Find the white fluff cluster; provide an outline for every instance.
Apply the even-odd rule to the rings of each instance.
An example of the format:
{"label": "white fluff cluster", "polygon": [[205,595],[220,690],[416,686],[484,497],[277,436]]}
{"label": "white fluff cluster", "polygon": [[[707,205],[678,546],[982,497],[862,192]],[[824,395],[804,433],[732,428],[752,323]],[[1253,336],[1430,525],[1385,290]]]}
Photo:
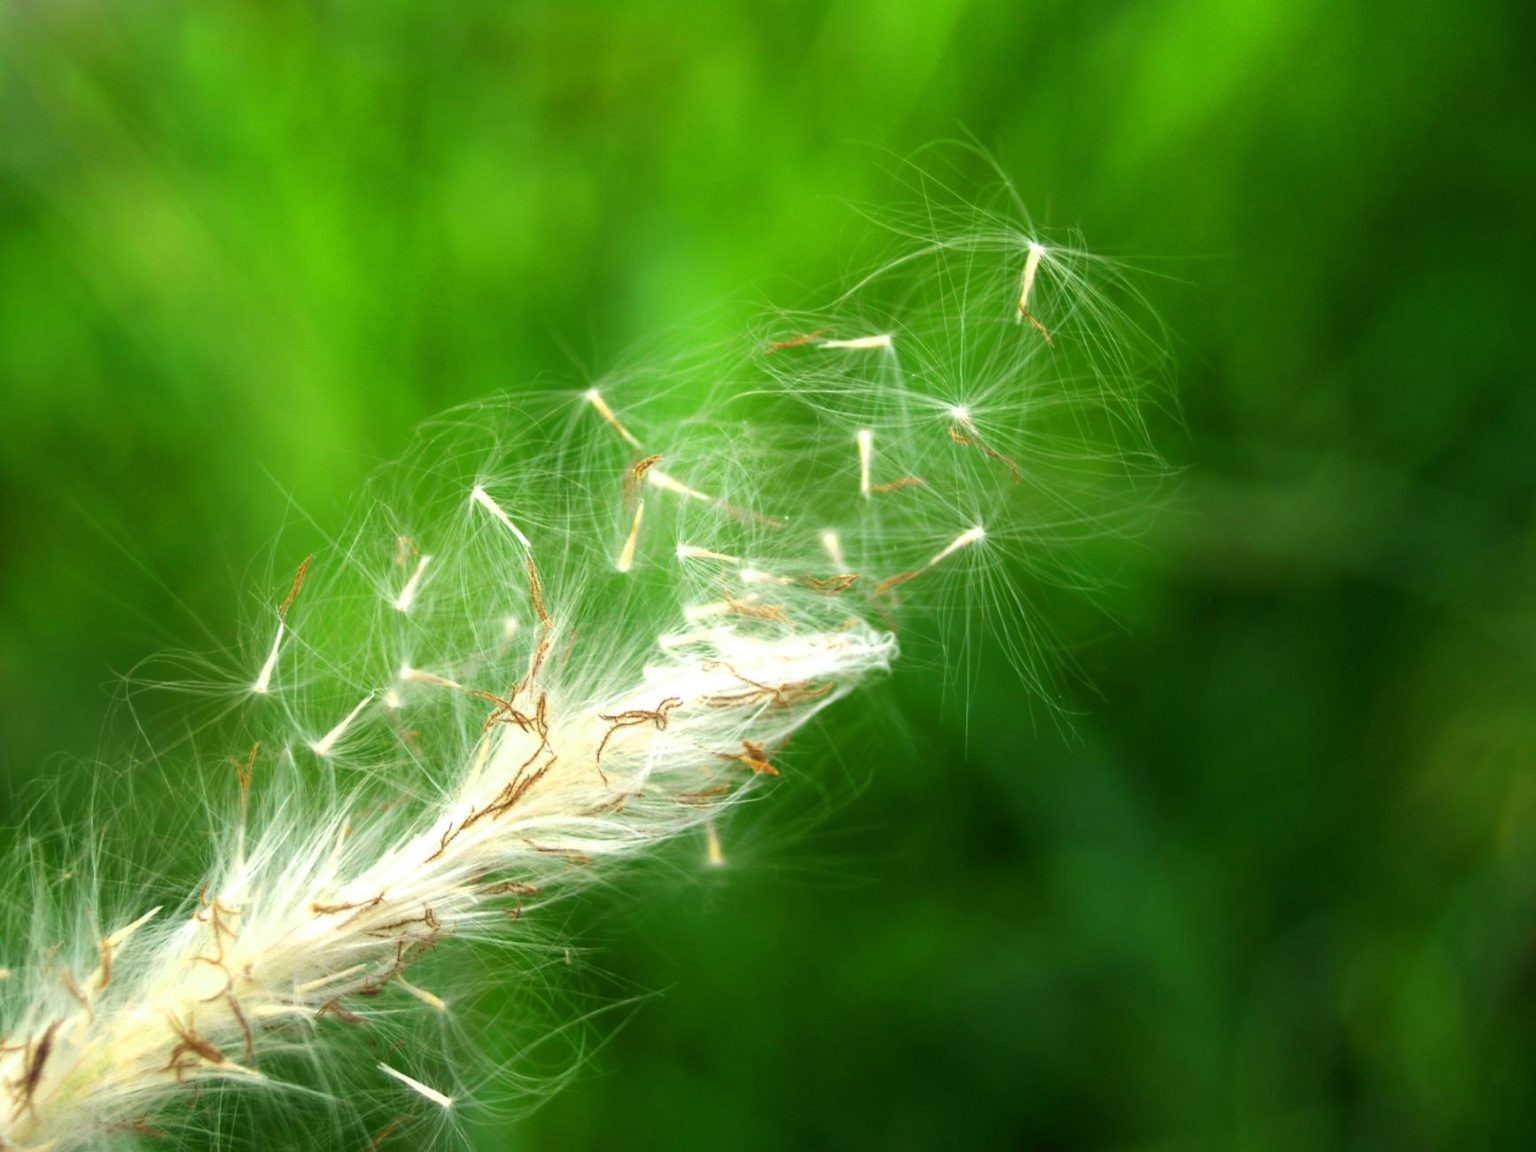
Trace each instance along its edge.
{"label": "white fluff cluster", "polygon": [[[62,942],[7,940],[0,1046],[0,1148],[34,1152],[133,1139],[168,1124],[199,1085],[273,1083],[268,1054],[419,1001],[423,1011],[444,1009],[440,996],[410,980],[412,962],[454,936],[501,937],[606,864],[690,828],[706,826],[768,777],[789,735],[896,659],[898,636],[925,631],[958,644],[978,625],[1005,637],[1024,675],[1042,688],[1044,631],[1030,600],[1040,582],[1073,584],[1075,542],[1126,526],[1119,481],[1157,471],[1145,444],[1134,368],[1103,276],[1090,261],[989,216],[944,222],[929,214],[905,236],[906,251],[822,314],[774,316],[745,349],[693,354],[577,392],[517,397],[452,413],[424,429],[415,450],[368,492],[358,525],[275,589],[252,640],[236,709],[244,738],[229,774],[231,798],[199,892],[166,894],[166,905]],[[384,1051],[369,1072],[427,1107],[450,1109],[452,1094],[408,1074]]]}

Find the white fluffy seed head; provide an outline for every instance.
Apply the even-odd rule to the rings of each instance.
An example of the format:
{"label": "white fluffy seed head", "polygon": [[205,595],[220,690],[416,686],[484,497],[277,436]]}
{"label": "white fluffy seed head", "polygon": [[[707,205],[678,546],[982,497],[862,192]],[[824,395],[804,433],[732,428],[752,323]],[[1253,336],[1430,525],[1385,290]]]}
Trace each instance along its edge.
{"label": "white fluffy seed head", "polygon": [[[266,1052],[411,1008],[443,1011],[444,997],[404,979],[411,963],[449,937],[503,937],[555,897],[604,874],[603,866],[692,827],[705,830],[711,865],[726,859],[715,827],[729,808],[778,771],[779,749],[795,730],[893,663],[901,640],[984,624],[1004,640],[1028,683],[1048,684],[1035,587],[1076,581],[1073,543],[1129,525],[1119,500],[1126,480],[1153,473],[1129,356],[1108,338],[1119,324],[1093,261],[990,220],[987,227],[926,238],[824,313],[778,320],[747,348],[653,378],[603,381],[579,393],[522,396],[455,411],[425,427],[410,454],[370,489],[358,523],[275,587],[240,677],[234,794],[200,891],[160,915],[131,916],[38,951],[23,980],[1,981],[0,1149],[66,1148],[173,1122],[171,1102],[191,1085],[266,1083]],[[395,1087],[446,1111],[457,1096],[386,1062],[376,1066]]]}

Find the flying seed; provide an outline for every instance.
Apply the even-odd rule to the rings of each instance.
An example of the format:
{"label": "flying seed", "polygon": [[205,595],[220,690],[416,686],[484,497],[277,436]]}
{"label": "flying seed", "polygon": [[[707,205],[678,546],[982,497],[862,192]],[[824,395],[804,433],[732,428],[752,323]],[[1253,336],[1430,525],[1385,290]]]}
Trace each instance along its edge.
{"label": "flying seed", "polygon": [[740,559],[734,556],[700,547],[683,544],[678,544],[674,552],[679,560],[700,559],[712,560],[730,563],[740,563]]}
{"label": "flying seed", "polygon": [[431,992],[413,985],[402,977],[397,975],[393,981],[397,986],[423,1003],[439,1011],[446,1011],[447,1005],[441,998]]}
{"label": "flying seed", "polygon": [[286,627],[285,621],[280,618],[272,646],[255,682],[252,686],[252,691],[257,694],[266,694],[269,689],[271,679],[274,672]]}
{"label": "flying seed", "polygon": [[954,422],[947,430],[952,441],[961,446],[973,446],[985,456],[1005,464],[1009,468],[1014,484],[1021,483],[1022,476],[1018,463],[1010,457],[988,446],[982,439],[969,413],[969,409],[963,406],[950,407],[949,413]]}
{"label": "flying seed", "polygon": [[645,508],[644,499],[637,501],[635,513],[631,527],[616,564],[617,570],[622,573],[628,573],[632,567],[639,533]]}
{"label": "flying seed", "polygon": [[872,486],[870,490],[872,494],[880,494],[894,492],[909,487],[926,485],[926,481],[921,478],[908,476],[897,480]]}
{"label": "flying seed", "polygon": [[823,328],[812,332],[795,336],[784,340],[770,342],[766,353],[771,354],[778,351],[801,347],[811,344],[824,335],[827,329]]}
{"label": "flying seed", "polygon": [[795,582],[800,586],[824,595],[836,595],[848,590],[860,577],[855,573],[843,573],[836,576],[825,578],[819,578],[806,576],[798,577]]}
{"label": "flying seed", "polygon": [[873,430],[866,428],[858,430],[856,437],[859,461],[860,494],[867,499],[873,494],[881,494],[896,491],[906,487],[922,485],[926,482],[919,478],[910,476],[882,484],[871,484],[873,449]]}
{"label": "flying seed", "polygon": [[986,534],[984,528],[979,525],[963,532],[920,567],[888,578],[877,586],[871,593],[872,598],[880,595],[929,571],[955,553],[984,539]]}
{"label": "flying seed", "polygon": [[481,889],[480,894],[487,897],[501,895],[535,895],[541,891],[539,887],[528,882],[507,880],[495,882]]}
{"label": "flying seed", "polygon": [[978,525],[962,533],[953,541],[938,553],[928,562],[927,567],[931,568],[961,549],[984,539],[985,531],[983,527]]}
{"label": "flying seed", "polygon": [[748,768],[756,775],[770,775],[777,776],[781,773],[773,766],[764,749],[759,745],[747,740],[742,740],[743,752],[733,754],[720,754],[723,759],[740,763]]}
{"label": "flying seed", "polygon": [[628,443],[636,449],[642,448],[640,442],[630,433],[604,399],[598,389],[594,387],[585,392],[585,397],[602,418]]}
{"label": "flying seed", "polygon": [[287,612],[301,590],[313,558],[313,553],[304,559],[295,574],[289,591],[286,597],[279,607],[278,612],[280,619],[285,617]]}
{"label": "flying seed", "polygon": [[742,568],[740,576],[743,583],[782,586],[788,586],[798,582],[793,578],[775,575],[753,568]]}
{"label": "flying seed", "polygon": [[460,689],[464,686],[456,681],[421,669],[415,668],[409,664],[403,664],[397,678],[402,681],[455,689]]}
{"label": "flying seed", "polygon": [[667,473],[653,467],[645,473],[646,482],[654,487],[680,495],[686,498],[711,505],[719,504],[715,498],[681,483]]}
{"label": "flying seed", "polygon": [[393,603],[394,608],[398,611],[403,613],[409,611],[413,603],[421,581],[425,571],[432,558],[431,554],[421,554],[411,575]]}
{"label": "flying seed", "polygon": [[327,985],[347,980],[366,971],[366,966],[362,964],[356,964],[344,969],[330,973],[298,985],[295,991],[300,995],[306,995]]}
{"label": "flying seed", "polygon": [[231,758],[236,767],[238,781],[241,793],[243,809],[248,801],[253,775],[254,764],[261,745],[258,741],[253,744],[243,765]]}
{"label": "flying seed", "polygon": [[674,793],[672,798],[680,803],[692,806],[702,807],[709,806],[711,802],[731,792],[730,785],[720,784],[707,789],[696,791]]}
{"label": "flying seed", "polygon": [[296,572],[289,592],[278,608],[279,622],[271,649],[251,689],[255,694],[266,694],[269,690],[271,679],[275,670],[280,648],[286,631],[286,615],[301,589],[313,558],[312,554],[304,559]]}
{"label": "flying seed", "polygon": [[658,454],[653,454],[639,461],[625,473],[623,481],[625,508],[633,506],[638,488],[644,481],[646,473],[664,458]]}
{"label": "flying seed", "polygon": [[763,683],[743,676],[726,665],[727,670],[748,687],[738,691],[710,695],[701,698],[702,702],[713,707],[743,707],[765,705],[785,708],[806,699],[819,699],[829,694],[834,688],[833,683],[819,684],[808,682],[797,682],[778,685]]}
{"label": "flying seed", "polygon": [[330,999],[318,1009],[316,1014],[317,1018],[330,1016],[350,1025],[359,1026],[366,1023],[364,1017],[345,1008],[341,1002],[341,997]]}
{"label": "flying seed", "polygon": [[162,906],[156,906],[129,924],[114,931],[107,939],[109,944],[114,948],[119,947],[141,928],[162,911]]}
{"label": "flying seed", "polygon": [[890,334],[879,334],[846,339],[825,340],[816,346],[822,349],[864,350],[888,349],[892,348],[892,338]]}
{"label": "flying seed", "polygon": [[371,693],[354,706],[352,710],[325,735],[317,741],[311,742],[310,747],[315,754],[323,758],[329,756],[337,742],[343,737],[352,724],[366,707],[375,697],[375,693]]}
{"label": "flying seed", "polygon": [[753,522],[780,529],[786,527],[785,521],[737,507],[684,484],[658,468],[652,467],[645,474],[646,481],[652,486],[716,508],[739,520]]}
{"label": "flying seed", "polygon": [[390,1136],[409,1118],[409,1114],[398,1116],[393,1119],[372,1138],[369,1145],[369,1152],[378,1152],[386,1139]]}
{"label": "flying seed", "polygon": [[106,989],[110,983],[112,970],[113,948],[110,938],[104,937],[99,940],[99,951],[100,959],[97,971],[89,982],[98,994]]}
{"label": "flying seed", "polygon": [[1021,292],[1017,307],[1016,323],[1026,320],[1042,335],[1048,346],[1055,347],[1051,332],[1029,311],[1029,299],[1040,263],[1045,251],[1044,245],[1031,241],[1022,275]]}
{"label": "flying seed", "polygon": [[822,533],[821,542],[833,565],[841,573],[847,571],[847,565],[843,555],[839,536],[835,531],[827,530]]}
{"label": "flying seed", "polygon": [[553,627],[553,622],[546,609],[543,597],[542,587],[539,575],[531,554],[527,557],[527,570],[530,587],[530,594],[536,616],[539,620],[542,628],[547,631]]}
{"label": "flying seed", "polygon": [[1028,247],[1028,254],[1022,274],[1021,294],[1017,307],[1017,321],[1021,321],[1029,315],[1028,301],[1044,250],[1040,244],[1032,241]]}
{"label": "flying seed", "polygon": [[471,493],[471,502],[477,503],[505,526],[526,550],[531,551],[531,543],[528,538],[517,526],[501,506],[480,486],[475,485]]}
{"label": "flying seed", "polygon": [[785,624],[792,623],[783,606],[778,604],[756,604],[757,597],[753,595],[739,599],[734,599],[728,596],[724,598],[726,610],[741,617]]}

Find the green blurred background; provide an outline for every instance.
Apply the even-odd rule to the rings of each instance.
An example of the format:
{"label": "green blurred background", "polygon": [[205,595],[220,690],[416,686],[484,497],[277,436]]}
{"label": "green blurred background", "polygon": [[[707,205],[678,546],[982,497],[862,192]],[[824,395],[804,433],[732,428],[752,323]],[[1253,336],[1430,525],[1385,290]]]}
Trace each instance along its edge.
{"label": "green blurred background", "polygon": [[[52,773],[77,774],[119,737],[102,734],[113,677],[156,648],[232,645],[279,531],[303,513],[337,526],[351,491],[432,412],[545,376],[574,383],[665,327],[700,316],[710,338],[727,335],[761,303],[810,304],[849,267],[865,233],[845,202],[883,203],[900,159],[964,131],[993,153],[1042,222],[1155,271],[1138,281],[1172,331],[1183,422],[1162,421],[1158,445],[1186,473],[1153,534],[1125,549],[1107,617],[1064,624],[1087,679],[1071,737],[1031,722],[1002,666],[989,667],[969,709],[936,715],[899,679],[888,693],[912,720],[901,735],[852,706],[841,774],[868,782],[813,826],[818,796],[782,788],[723,876],[687,878],[696,855],[573,910],[571,927],[626,991],[661,995],[592,1026],[605,1046],[578,1080],[517,1125],[482,1116],[469,1129],[483,1148],[1079,1148],[1216,1149],[1525,1147],[1536,1138],[1536,348],[1532,40],[1515,4],[1342,4],[1300,0],[989,3],[192,3],[6,2],[0,12],[0,755],[11,813]],[[164,762],[141,798],[164,803],[199,766]]]}

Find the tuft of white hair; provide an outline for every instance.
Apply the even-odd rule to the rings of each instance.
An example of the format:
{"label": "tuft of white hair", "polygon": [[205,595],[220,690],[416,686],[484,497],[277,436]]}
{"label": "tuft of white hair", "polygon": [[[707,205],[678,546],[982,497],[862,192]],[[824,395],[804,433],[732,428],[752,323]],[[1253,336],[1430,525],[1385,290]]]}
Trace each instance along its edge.
{"label": "tuft of white hair", "polygon": [[[990,214],[970,215],[955,232],[899,229],[910,246],[823,313],[775,316],[746,348],[689,357],[568,393],[526,396],[464,408],[426,426],[412,452],[368,491],[356,527],[275,584],[230,697],[242,733],[223,811],[200,888],[87,934],[34,943],[35,958],[1,982],[0,1150],[59,1150],[150,1131],[196,1086],[272,1084],[266,1053],[401,1009],[448,1010],[444,997],[406,978],[416,960],[452,937],[505,937],[557,896],[605,874],[606,866],[696,826],[709,828],[777,769],[790,734],[894,662],[898,633],[934,632],[958,656],[978,626],[1003,637],[1027,683],[1050,693],[1036,586],[1081,584],[1076,545],[1132,526],[1122,482],[1160,471],[1145,441],[1135,369],[1104,267]],[[371,1072],[430,1109],[452,1111],[455,1096],[380,1059]]]}

